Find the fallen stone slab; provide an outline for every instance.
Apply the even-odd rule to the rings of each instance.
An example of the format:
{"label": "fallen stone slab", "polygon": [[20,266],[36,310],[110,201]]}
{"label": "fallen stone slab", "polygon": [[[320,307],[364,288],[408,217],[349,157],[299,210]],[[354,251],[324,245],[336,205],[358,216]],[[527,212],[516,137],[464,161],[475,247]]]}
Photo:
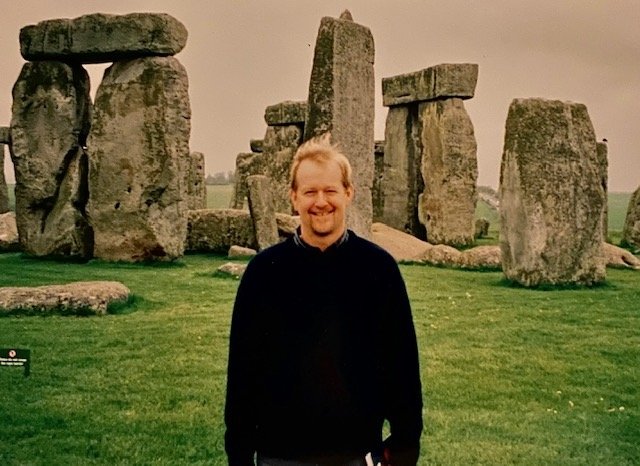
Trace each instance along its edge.
{"label": "fallen stone slab", "polygon": [[154,13],[133,13],[125,15],[113,15],[98,13],[81,16],[74,19],[56,19],[43,21],[36,24],[23,27],[20,32],[20,50],[23,57],[28,61],[55,60],[80,63],[104,63],[151,56],[169,56],[177,54],[185,47],[188,34],[187,30],[181,22],[168,14]]}
{"label": "fallen stone slab", "polygon": [[120,282],[110,281],[86,281],[82,282],[75,282],[63,285],[55,285],[32,287],[6,287],[0,288],[0,315],[15,314],[40,315],[56,314],[69,315],[103,315],[107,313],[110,306],[117,303],[124,303],[128,301],[131,295],[130,290]]}
{"label": "fallen stone slab", "polygon": [[499,245],[486,245],[484,246],[478,246],[462,251],[455,266],[465,269],[474,270],[482,269],[483,270],[501,270],[502,266],[501,261],[501,251]]}
{"label": "fallen stone slab", "polygon": [[245,258],[249,258],[254,256],[258,253],[255,249],[234,245],[229,248],[227,255],[228,258],[242,259]]}
{"label": "fallen stone slab", "polygon": [[372,224],[372,241],[376,244],[384,249],[392,255],[396,261],[418,261],[423,257],[427,250],[434,246],[409,234],[391,227],[383,223],[377,222]]}
{"label": "fallen stone slab", "polygon": [[478,64],[462,63],[464,64],[441,64],[414,72],[394,76],[382,79],[383,105],[387,106],[402,105],[414,102],[451,98],[471,99],[474,95],[478,74]]}
{"label": "fallen stone slab", "polygon": [[605,255],[607,267],[616,268],[623,268],[627,269],[640,270],[640,259],[627,250],[609,243],[603,243],[603,251]]}
{"label": "fallen stone slab", "polygon": [[216,271],[215,276],[224,276],[232,278],[237,279],[241,278],[245,271],[248,264],[238,263],[233,263],[229,262],[219,267]]}
{"label": "fallen stone slab", "polygon": [[307,101],[285,101],[280,103],[269,106],[265,110],[264,119],[268,126],[299,124],[304,124],[306,118],[307,108]]}

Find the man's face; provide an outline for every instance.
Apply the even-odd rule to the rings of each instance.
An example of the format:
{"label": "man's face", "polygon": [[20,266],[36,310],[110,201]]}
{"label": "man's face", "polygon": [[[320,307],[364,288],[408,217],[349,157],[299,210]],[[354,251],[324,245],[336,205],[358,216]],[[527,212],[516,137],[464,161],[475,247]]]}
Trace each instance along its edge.
{"label": "man's face", "polygon": [[305,241],[313,246],[324,247],[329,246],[341,236],[346,227],[346,209],[350,203],[353,195],[353,189],[343,187],[341,171],[337,162],[329,161],[325,163],[308,160],[303,160],[299,165],[296,177],[297,187],[295,191],[291,191],[290,195],[293,206],[300,216],[302,236]]}

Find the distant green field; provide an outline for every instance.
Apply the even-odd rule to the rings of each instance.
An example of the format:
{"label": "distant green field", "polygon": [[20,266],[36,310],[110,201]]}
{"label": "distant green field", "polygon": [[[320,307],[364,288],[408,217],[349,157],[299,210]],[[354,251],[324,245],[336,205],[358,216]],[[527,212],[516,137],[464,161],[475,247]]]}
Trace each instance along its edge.
{"label": "distant green field", "polygon": [[[614,238],[619,239],[624,223],[631,193],[609,193],[608,198],[609,233]],[[207,208],[229,208],[231,198],[233,191],[233,185],[207,185]],[[490,225],[490,237],[497,239],[497,233],[499,230],[499,217],[496,211],[491,210],[484,202],[479,201],[476,210],[476,217],[489,219]],[[14,185],[9,184],[9,201],[11,210],[15,209]]]}
{"label": "distant green field", "polygon": [[233,192],[233,184],[227,185],[206,185],[207,193],[207,201],[206,199],[207,208],[229,208],[231,199]]}

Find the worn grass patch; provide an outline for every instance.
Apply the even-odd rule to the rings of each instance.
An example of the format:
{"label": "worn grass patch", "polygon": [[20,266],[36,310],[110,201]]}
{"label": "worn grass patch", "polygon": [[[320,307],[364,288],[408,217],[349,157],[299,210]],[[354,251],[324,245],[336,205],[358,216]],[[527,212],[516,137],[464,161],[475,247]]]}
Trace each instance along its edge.
{"label": "worn grass patch", "polygon": [[[500,272],[473,272],[423,266],[401,265],[413,306],[421,360],[425,427],[420,464],[585,464],[620,465],[640,463],[640,311],[640,272],[609,270],[606,286],[589,289],[530,290],[505,286]],[[53,317],[12,317],[0,319],[0,347],[21,347],[32,349],[31,377],[24,378],[20,369],[0,368],[0,414],[4,436],[0,444],[0,465],[92,464],[177,465],[224,465],[223,440],[223,411],[230,316],[238,281],[213,277],[213,271],[227,259],[211,255],[190,255],[171,266],[147,266],[136,264],[113,264],[97,261],[81,264],[28,260],[17,254],[1,254],[0,259],[0,286],[29,286],[81,280],[119,280],[129,287],[135,297],[132,308],[97,318]]]}

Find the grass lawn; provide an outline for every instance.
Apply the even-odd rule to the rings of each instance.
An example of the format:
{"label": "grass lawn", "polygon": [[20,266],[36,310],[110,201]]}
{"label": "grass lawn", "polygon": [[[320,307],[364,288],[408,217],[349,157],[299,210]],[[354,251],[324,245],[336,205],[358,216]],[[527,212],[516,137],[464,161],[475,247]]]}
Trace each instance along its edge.
{"label": "grass lawn", "polygon": [[[403,265],[418,334],[425,407],[421,464],[480,464],[631,465],[640,463],[640,272],[609,269],[607,284],[591,289],[543,291],[509,287],[498,272],[468,272],[414,265]],[[31,285],[90,279],[114,279],[125,283],[136,296],[132,307],[104,317],[0,317],[0,347],[22,347],[32,349],[31,377],[24,378],[20,369],[0,367],[0,416],[4,438],[0,443],[0,465],[131,464],[135,465],[226,464],[223,448],[223,413],[229,321],[238,281],[214,277],[212,271],[227,259],[210,255],[190,255],[175,264],[150,266],[103,263],[72,264],[23,258],[19,253],[0,254],[0,286]]]}

